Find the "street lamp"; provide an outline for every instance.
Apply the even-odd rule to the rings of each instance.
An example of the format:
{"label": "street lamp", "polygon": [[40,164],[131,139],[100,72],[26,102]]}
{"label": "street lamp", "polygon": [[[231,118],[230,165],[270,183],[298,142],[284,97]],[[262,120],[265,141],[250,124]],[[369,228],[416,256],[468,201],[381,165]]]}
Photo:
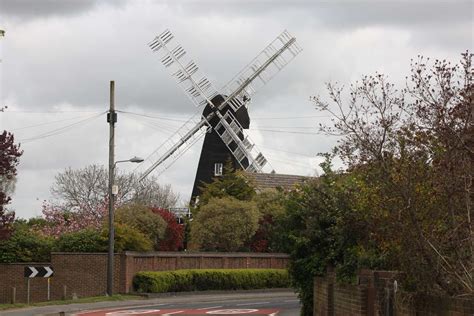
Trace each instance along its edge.
{"label": "street lamp", "polygon": [[109,221],[108,226],[109,230],[108,249],[107,272],[107,294],[112,297],[113,294],[113,288],[114,266],[114,197],[118,192],[118,186],[114,185],[115,169],[117,164],[120,163],[125,162],[140,163],[144,161],[144,159],[134,156],[133,158],[126,160],[122,160],[116,161],[111,165],[113,169],[109,171]]}

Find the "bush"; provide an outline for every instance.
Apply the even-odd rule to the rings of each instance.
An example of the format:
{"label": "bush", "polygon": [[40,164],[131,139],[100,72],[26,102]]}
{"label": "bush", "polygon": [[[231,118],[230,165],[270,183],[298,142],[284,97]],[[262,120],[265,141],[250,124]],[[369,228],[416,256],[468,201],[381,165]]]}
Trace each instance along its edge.
{"label": "bush", "polygon": [[55,250],[62,252],[103,252],[107,251],[107,237],[103,236],[100,231],[93,229],[85,229],[78,231],[64,234],[57,239],[55,243]]}
{"label": "bush", "polygon": [[243,250],[257,230],[258,226],[259,213],[254,202],[250,201],[241,201],[231,197],[226,197],[222,198],[211,198],[206,205],[202,206],[198,213],[194,218],[191,227],[191,239],[194,244],[199,245],[200,250],[211,251],[225,251],[229,252]]}
{"label": "bush", "polygon": [[[75,232],[65,234],[58,238],[55,243],[55,250],[63,252],[106,252],[108,248],[108,228],[104,228],[101,230],[89,229],[85,229]],[[125,224],[115,223],[115,243],[114,247],[116,252],[127,251],[149,251],[153,249],[151,240],[145,235],[138,230]]]}
{"label": "bush", "polygon": [[[167,227],[167,222],[159,214],[155,214],[149,207],[137,204],[131,204],[120,207],[116,212],[116,223],[129,226],[135,230],[141,232],[145,237],[153,242],[152,247],[158,250],[160,243],[164,238]],[[151,251],[148,246],[144,247]]]}
{"label": "bush", "polygon": [[151,209],[154,214],[160,215],[167,224],[163,239],[155,246],[155,250],[162,251],[178,251],[183,248],[184,236],[184,225],[178,223],[177,217],[171,211],[164,209],[153,207]]}
{"label": "bush", "polygon": [[285,288],[289,287],[289,279],[287,270],[283,269],[198,269],[194,270],[189,270],[164,271],[156,272],[140,272],[136,274],[133,281],[134,289],[139,292],[154,293],[192,291],[217,290],[262,289],[267,288]]}
{"label": "bush", "polygon": [[23,223],[15,222],[13,225],[13,231],[9,239],[3,240],[0,241],[0,263],[26,262],[44,262],[50,260],[50,253],[53,242],[52,238],[46,237],[35,231]]}

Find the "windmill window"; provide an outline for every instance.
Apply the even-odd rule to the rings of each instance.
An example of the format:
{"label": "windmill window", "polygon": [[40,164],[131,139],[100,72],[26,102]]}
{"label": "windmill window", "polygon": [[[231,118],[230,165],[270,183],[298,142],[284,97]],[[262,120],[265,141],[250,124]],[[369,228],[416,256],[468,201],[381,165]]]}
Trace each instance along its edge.
{"label": "windmill window", "polygon": [[214,175],[217,176],[222,176],[223,172],[223,163],[215,163],[214,166]]}

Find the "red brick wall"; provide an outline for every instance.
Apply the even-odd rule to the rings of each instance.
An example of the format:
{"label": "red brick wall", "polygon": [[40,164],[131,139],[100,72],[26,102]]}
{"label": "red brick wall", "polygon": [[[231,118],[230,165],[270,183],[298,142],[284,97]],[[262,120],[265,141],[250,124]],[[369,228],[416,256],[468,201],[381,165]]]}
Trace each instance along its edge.
{"label": "red brick wall", "polygon": [[[48,266],[49,263],[24,263],[20,264],[0,264],[0,303],[12,303],[13,286],[16,288],[16,302],[18,303],[27,301],[27,280],[24,276],[24,268],[27,266]],[[47,301],[47,278],[30,278],[30,302],[39,301]]]}
{"label": "red brick wall", "polygon": [[127,261],[127,265],[124,282],[121,285],[120,292],[127,293],[132,290],[132,281],[135,274],[140,271],[159,271],[183,269],[192,269],[237,268],[286,268],[288,263],[289,256],[285,254],[249,253],[218,253],[192,252],[188,253],[182,252],[150,252],[146,253],[130,252],[126,252],[122,255],[125,256]]}
{"label": "red brick wall", "polygon": [[336,316],[357,315],[355,316],[367,315],[367,288],[364,286],[334,283],[334,315]]}
{"label": "red brick wall", "polygon": [[334,275],[330,270],[326,277],[316,277],[314,280],[314,302],[313,315],[332,315],[336,316],[369,315],[382,315],[413,316],[419,315],[434,316],[438,315],[449,316],[474,315],[474,300],[458,298],[423,296],[425,297],[415,296],[399,291],[395,292],[393,286],[393,281],[397,278],[398,272],[384,271],[375,271],[363,270],[358,277],[358,284],[354,285],[350,284],[339,284],[334,281]]}
{"label": "red brick wall", "polygon": [[333,315],[334,305],[333,301],[333,297],[334,291],[333,292],[334,280],[329,277],[322,278],[324,277],[315,277],[314,280],[314,296],[313,315]]}
{"label": "red brick wall", "polygon": [[[65,289],[66,298],[104,295],[106,291],[106,277],[107,253],[51,253],[51,263],[0,264],[0,303],[11,303],[12,287],[16,287],[16,302],[26,302],[26,281],[24,277],[24,267],[30,265],[51,265],[54,270],[54,275],[51,279],[51,300],[63,299]],[[152,252],[146,253],[126,252],[115,255],[114,264],[114,293],[127,293],[131,291],[133,276],[140,271],[155,271],[196,268],[286,268],[289,257],[285,254],[244,253],[191,253],[169,252]],[[30,282],[31,294],[31,302],[43,301],[47,300],[47,279],[41,278],[32,278]]]}
{"label": "red brick wall", "polygon": [[[66,297],[71,298],[74,296],[81,297],[103,295],[106,293],[107,272],[107,253],[51,253],[51,264],[54,269],[54,276],[52,279],[53,288],[52,295],[52,299],[61,299],[64,295],[64,286],[66,286]],[[119,292],[123,283],[123,278],[121,278],[122,258],[117,253],[114,257],[114,292]]]}

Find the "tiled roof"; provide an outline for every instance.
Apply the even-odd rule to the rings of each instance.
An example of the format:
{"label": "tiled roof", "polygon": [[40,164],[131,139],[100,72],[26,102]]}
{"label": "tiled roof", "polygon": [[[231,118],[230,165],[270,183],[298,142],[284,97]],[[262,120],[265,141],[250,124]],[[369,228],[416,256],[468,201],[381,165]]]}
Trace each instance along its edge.
{"label": "tiled roof", "polygon": [[258,190],[274,188],[291,189],[295,185],[304,183],[304,182],[315,178],[305,176],[295,175],[291,175],[271,173],[252,173],[248,172],[244,174],[249,177],[255,184]]}

